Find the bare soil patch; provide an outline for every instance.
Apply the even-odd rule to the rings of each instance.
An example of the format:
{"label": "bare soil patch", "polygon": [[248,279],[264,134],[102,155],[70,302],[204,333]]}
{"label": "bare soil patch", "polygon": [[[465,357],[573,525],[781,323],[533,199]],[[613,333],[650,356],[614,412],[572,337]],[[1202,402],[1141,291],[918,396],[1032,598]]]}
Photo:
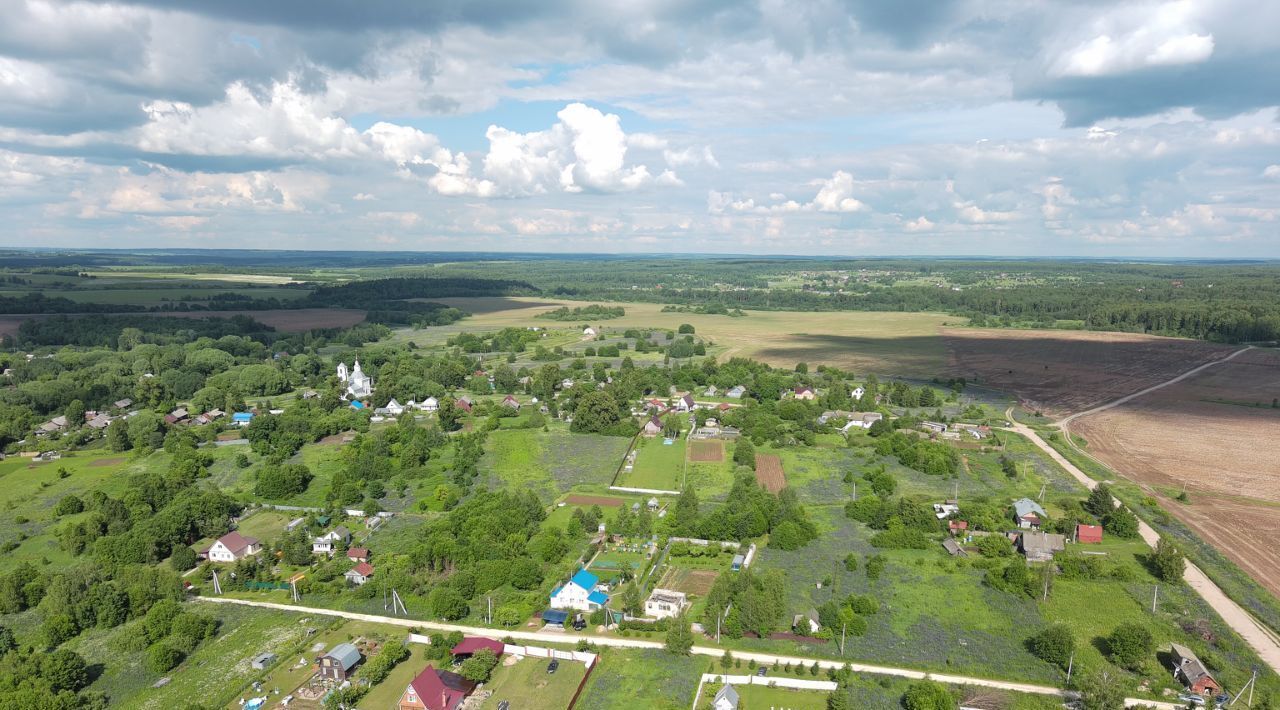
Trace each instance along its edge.
{"label": "bare soil patch", "polygon": [[757,482],[764,488],[772,493],[776,494],[786,486],[785,476],[780,457],[772,454],[757,454],[755,472]]}
{"label": "bare soil patch", "polygon": [[992,388],[1008,391],[1021,399],[1027,408],[1058,416],[1082,411],[1159,383],[1209,361],[1223,357],[1237,348],[1229,346],[1185,339],[1107,332],[993,329],[943,329],[948,348],[950,372]]}
{"label": "bare soil patch", "polygon": [[690,442],[689,456],[691,461],[696,462],[722,462],[724,459],[724,449],[723,442],[716,440],[694,440]]}
{"label": "bare soil patch", "polygon": [[1163,506],[1275,593],[1280,594],[1280,461],[1274,454],[1274,442],[1280,441],[1280,409],[1271,408],[1272,399],[1280,398],[1280,351],[1258,349],[1111,409],[1075,420],[1070,429],[1088,442],[1087,450],[1122,475],[1163,493],[1165,499],[1186,487],[1192,504],[1168,501]]}
{"label": "bare soil patch", "polygon": [[661,578],[657,586],[659,588],[682,592],[688,595],[693,595],[705,597],[710,592],[719,573],[713,570],[681,568],[676,565],[668,568]]}
{"label": "bare soil patch", "polygon": [[626,502],[621,499],[610,497],[574,494],[566,497],[565,502],[569,504],[582,506],[597,505],[604,507],[620,507]]}
{"label": "bare soil patch", "polygon": [[102,467],[115,466],[124,463],[128,459],[125,457],[114,457],[110,458],[98,459],[89,463],[89,467]]}

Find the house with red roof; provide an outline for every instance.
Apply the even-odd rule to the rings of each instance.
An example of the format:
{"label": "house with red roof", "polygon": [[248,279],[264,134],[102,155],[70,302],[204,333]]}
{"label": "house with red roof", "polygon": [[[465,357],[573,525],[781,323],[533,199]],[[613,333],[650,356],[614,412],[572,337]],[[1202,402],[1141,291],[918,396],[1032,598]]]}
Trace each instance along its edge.
{"label": "house with red roof", "polygon": [[367,562],[369,557],[369,551],[367,548],[357,547],[352,547],[347,549],[347,557],[351,560],[357,562]]}
{"label": "house with red roof", "polygon": [[456,673],[436,669],[429,665],[408,684],[398,703],[399,710],[455,710],[461,706],[468,695],[474,690],[475,684]]}
{"label": "house with red roof", "polygon": [[1103,528],[1100,526],[1092,525],[1078,524],[1076,528],[1076,542],[1090,544],[1101,544],[1103,537]]}
{"label": "house with red roof", "polygon": [[948,526],[950,534],[954,537],[966,534],[968,529],[968,522],[963,520],[957,520],[953,519],[948,521]]}
{"label": "house with red roof", "polygon": [[504,654],[505,644],[500,641],[483,637],[465,637],[465,638],[451,649],[451,654],[458,660],[462,660],[471,656],[482,649],[491,649],[499,658]]}
{"label": "house with red roof", "polygon": [[358,586],[365,584],[374,573],[374,568],[366,562],[359,562],[355,567],[343,574],[346,580]]}
{"label": "house with red roof", "polygon": [[807,386],[798,386],[793,391],[794,398],[800,400],[813,400],[817,397],[815,390]]}
{"label": "house with red roof", "polygon": [[233,562],[248,556],[256,554],[261,551],[261,545],[256,538],[243,536],[235,530],[221,537],[208,547],[198,553],[198,556],[213,562]]}
{"label": "house with red roof", "polygon": [[502,405],[516,410],[519,410],[521,406],[518,400],[514,396],[510,395],[506,395],[502,402]]}

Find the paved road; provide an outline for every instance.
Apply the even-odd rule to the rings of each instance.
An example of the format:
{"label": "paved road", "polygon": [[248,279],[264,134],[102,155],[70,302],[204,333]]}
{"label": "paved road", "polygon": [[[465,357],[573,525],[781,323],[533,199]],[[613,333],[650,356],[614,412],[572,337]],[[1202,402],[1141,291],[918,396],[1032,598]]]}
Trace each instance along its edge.
{"label": "paved road", "polygon": [[[647,649],[663,649],[663,642],[608,636],[600,636],[567,632],[540,632],[496,630],[489,628],[394,617],[278,603],[220,597],[201,597],[196,601],[242,605],[261,608],[335,617],[414,628],[488,636],[498,635],[524,641],[570,643],[586,640],[600,646]],[[1024,693],[1068,697],[1063,690],[1047,686],[945,674],[927,673],[918,670],[849,662],[849,666],[854,672],[917,679],[927,678],[948,684],[978,686]],[[802,663],[808,665],[816,661],[822,669],[839,669],[846,663],[842,661],[770,654],[734,650],[734,657],[768,666]],[[1165,710],[1177,710],[1185,706],[1138,699],[1126,699],[1126,706],[1139,705],[1153,706]],[[691,650],[692,654],[718,658],[724,655],[724,647],[695,646]]]}
{"label": "paved road", "polygon": [[[1226,623],[1250,645],[1264,662],[1276,672],[1280,674],[1280,636],[1262,624],[1225,594],[1202,570],[1188,560],[1183,580],[1206,601],[1223,619]],[[1006,429],[1026,437],[1090,491],[1099,484],[1043,440],[1036,431],[1014,420],[1011,407],[1005,416],[1012,424]],[[1167,381],[1067,418],[1058,423],[1069,441],[1067,426],[1071,420],[1086,414],[1096,413],[1124,403],[1142,395],[1180,381],[1209,367],[1230,360],[1251,348],[1246,347],[1222,359],[1201,365]],[[1140,518],[1138,530],[1146,543],[1154,549],[1159,540],[1159,534]]]}

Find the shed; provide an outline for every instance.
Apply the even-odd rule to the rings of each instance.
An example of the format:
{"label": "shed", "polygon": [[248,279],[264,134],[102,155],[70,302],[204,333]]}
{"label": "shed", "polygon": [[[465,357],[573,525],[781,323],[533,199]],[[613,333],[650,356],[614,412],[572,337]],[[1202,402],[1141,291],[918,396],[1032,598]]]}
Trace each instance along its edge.
{"label": "shed", "polygon": [[504,652],[505,648],[505,644],[500,641],[483,637],[466,637],[451,649],[451,654],[456,657],[468,657],[485,648],[492,650],[497,656],[501,656]]}
{"label": "shed", "polygon": [[1103,538],[1103,530],[1101,526],[1078,524],[1076,528],[1076,539],[1077,543],[1097,544],[1101,543]]}
{"label": "shed", "polygon": [[268,652],[264,652],[254,657],[251,662],[251,666],[256,670],[264,670],[276,661],[276,654]]}
{"label": "shed", "polygon": [[1221,686],[1212,676],[1204,665],[1190,649],[1174,642],[1171,647],[1171,652],[1174,677],[1185,685],[1191,692],[1206,696],[1213,696],[1221,692]]}
{"label": "shed", "polygon": [[569,612],[560,610],[545,610],[540,614],[543,624],[563,626],[569,617]]}
{"label": "shed", "polygon": [[734,687],[730,684],[726,684],[717,692],[712,701],[712,706],[713,710],[735,710],[739,707],[740,699],[739,695]]}
{"label": "shed", "polygon": [[350,672],[362,659],[359,649],[351,643],[342,643],[333,647],[330,651],[320,658],[320,675],[340,681],[346,680]]}
{"label": "shed", "polygon": [[732,558],[731,567],[732,571],[737,571],[741,570],[745,562],[745,556],[741,554],[737,554]]}

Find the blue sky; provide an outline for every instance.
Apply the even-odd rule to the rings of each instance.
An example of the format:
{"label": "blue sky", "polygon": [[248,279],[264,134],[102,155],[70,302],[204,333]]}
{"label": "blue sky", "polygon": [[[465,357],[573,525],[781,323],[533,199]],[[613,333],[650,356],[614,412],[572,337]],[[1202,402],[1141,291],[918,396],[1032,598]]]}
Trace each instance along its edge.
{"label": "blue sky", "polygon": [[332,2],[64,2],[0,0],[0,246],[135,247],[191,246],[586,252],[1280,257],[1280,4],[1258,0],[1017,0],[878,0],[631,2],[475,0]]}

